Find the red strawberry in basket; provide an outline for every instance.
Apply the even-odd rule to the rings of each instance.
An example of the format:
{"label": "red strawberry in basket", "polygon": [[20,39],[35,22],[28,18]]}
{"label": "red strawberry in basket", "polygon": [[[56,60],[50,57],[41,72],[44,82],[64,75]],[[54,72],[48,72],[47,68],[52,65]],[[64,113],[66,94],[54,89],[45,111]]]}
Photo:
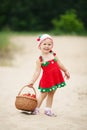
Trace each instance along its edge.
{"label": "red strawberry in basket", "polygon": [[23,94],[23,96],[27,96],[27,94]]}
{"label": "red strawberry in basket", "polygon": [[36,95],[34,94],[32,94],[31,97],[36,98]]}
{"label": "red strawberry in basket", "polygon": [[29,93],[25,93],[27,94],[23,94],[23,96],[28,96],[28,97],[32,95]]}
{"label": "red strawberry in basket", "polygon": [[27,96],[31,96],[30,92],[29,94],[28,92]]}

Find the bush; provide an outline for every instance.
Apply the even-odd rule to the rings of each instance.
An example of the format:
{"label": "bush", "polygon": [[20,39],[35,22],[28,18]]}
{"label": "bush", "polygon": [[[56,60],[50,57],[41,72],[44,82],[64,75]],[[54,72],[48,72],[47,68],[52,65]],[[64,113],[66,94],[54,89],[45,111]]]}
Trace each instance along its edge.
{"label": "bush", "polygon": [[84,31],[84,27],[82,22],[77,18],[75,11],[68,11],[63,15],[61,15],[59,20],[57,19],[53,19],[52,21],[52,25],[53,23],[54,29],[53,30],[57,32],[58,30],[58,32],[71,33],[78,33],[79,34]]}

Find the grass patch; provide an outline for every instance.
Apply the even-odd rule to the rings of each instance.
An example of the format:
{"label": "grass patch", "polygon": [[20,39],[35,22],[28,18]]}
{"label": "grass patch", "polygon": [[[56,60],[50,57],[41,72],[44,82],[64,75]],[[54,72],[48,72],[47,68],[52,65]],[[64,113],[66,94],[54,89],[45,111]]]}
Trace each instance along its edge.
{"label": "grass patch", "polygon": [[3,66],[12,65],[11,60],[12,62],[13,56],[13,52],[14,48],[15,48],[13,44],[10,43],[10,38],[12,34],[11,32],[0,32],[0,66]]}

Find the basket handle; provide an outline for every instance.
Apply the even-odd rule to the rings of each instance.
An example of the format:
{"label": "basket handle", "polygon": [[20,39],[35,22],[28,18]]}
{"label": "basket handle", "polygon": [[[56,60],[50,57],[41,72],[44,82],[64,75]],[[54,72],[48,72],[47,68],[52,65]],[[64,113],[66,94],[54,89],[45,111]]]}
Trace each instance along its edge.
{"label": "basket handle", "polygon": [[26,85],[22,87],[18,94],[18,97],[20,95],[22,91],[25,87],[32,88],[36,96],[36,91],[34,87],[30,87],[29,85]]}

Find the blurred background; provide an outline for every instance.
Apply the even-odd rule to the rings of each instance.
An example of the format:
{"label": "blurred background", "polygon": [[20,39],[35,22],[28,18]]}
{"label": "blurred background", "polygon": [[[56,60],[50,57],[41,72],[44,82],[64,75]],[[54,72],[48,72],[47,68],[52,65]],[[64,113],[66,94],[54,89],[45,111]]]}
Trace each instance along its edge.
{"label": "blurred background", "polygon": [[[38,130],[87,130],[87,0],[0,0],[0,91],[0,129],[3,130],[9,129],[10,130],[23,130],[27,129]],[[64,88],[56,92],[54,103],[54,111],[58,113],[58,117],[54,119],[55,118],[47,118],[42,113],[40,114],[44,116],[39,116],[39,121],[37,116],[27,116],[17,111],[15,107],[15,100],[16,96],[23,85],[28,84],[33,74],[37,57],[39,56],[39,51],[38,47],[36,40],[37,36],[43,33],[47,33],[51,35],[54,39],[55,47],[53,48],[58,55],[59,59],[61,59],[62,63],[66,66],[70,73],[71,77],[69,81],[66,81],[68,85]],[[38,84],[39,78],[35,85],[36,90],[38,95],[39,93],[37,88]]]}
{"label": "blurred background", "polygon": [[75,32],[80,33],[84,30],[87,30],[87,18],[86,20],[87,12],[87,1],[85,0],[61,0],[27,0],[23,1],[19,0],[1,0],[0,5],[0,30],[4,30],[21,31],[53,31],[51,30],[57,31],[56,33],[64,32],[67,33],[73,33]]}
{"label": "blurred background", "polygon": [[86,19],[87,13],[87,0],[44,0],[24,0],[26,1],[18,0],[1,0],[0,5],[0,63],[4,57],[6,60],[9,56],[10,60],[12,57],[11,53],[10,55],[8,54],[13,52],[11,51],[9,51],[13,48],[9,40],[9,36],[11,37],[12,35],[29,34],[41,33],[43,32],[48,33],[48,32],[54,35],[80,35],[87,36],[87,17]]}

